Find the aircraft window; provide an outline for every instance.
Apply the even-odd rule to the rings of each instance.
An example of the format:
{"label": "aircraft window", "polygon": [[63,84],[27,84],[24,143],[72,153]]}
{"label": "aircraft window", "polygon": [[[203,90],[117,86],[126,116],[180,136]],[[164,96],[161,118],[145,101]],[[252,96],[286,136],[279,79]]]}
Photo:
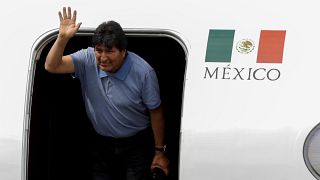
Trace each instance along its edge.
{"label": "aircraft window", "polygon": [[[26,162],[24,170],[25,179],[35,180],[52,179],[90,179],[89,174],[89,156],[90,138],[92,131],[91,125],[86,115],[81,93],[80,83],[78,79],[74,78],[69,74],[50,74],[44,68],[44,64],[47,54],[58,34],[58,30],[54,30],[44,35],[38,39],[33,48],[29,78],[29,84],[27,108],[26,128],[25,147],[25,156]],[[128,50],[136,53],[146,59],[155,70],[158,77],[161,92],[161,96],[166,122],[166,139],[168,148],[167,153],[170,160],[170,180],[178,180],[178,172],[179,150],[182,96],[187,53],[187,49],[180,38],[170,31],[140,29],[136,30],[130,29],[125,31],[129,42]],[[65,54],[69,54],[78,50],[91,46],[91,38],[95,29],[80,29],[79,33],[70,40],[65,50]]]}
{"label": "aircraft window", "polygon": [[310,133],[307,138],[304,147],[304,158],[307,166],[311,173],[318,179],[320,179],[320,124],[318,124]]}

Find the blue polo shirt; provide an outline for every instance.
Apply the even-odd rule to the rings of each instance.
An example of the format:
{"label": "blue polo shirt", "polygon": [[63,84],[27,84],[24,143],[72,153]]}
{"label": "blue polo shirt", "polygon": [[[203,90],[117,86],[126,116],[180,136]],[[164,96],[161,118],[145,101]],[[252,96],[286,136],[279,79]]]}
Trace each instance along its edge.
{"label": "blue polo shirt", "polygon": [[132,52],[128,52],[123,64],[117,72],[113,74],[110,74],[101,70],[97,65],[94,50],[94,48],[90,47],[71,54],[75,68],[75,76],[79,78],[81,83],[83,97],[88,116],[97,132],[103,136],[120,138],[121,137],[128,137],[133,135],[149,126],[150,122],[148,114],[148,109],[154,109],[160,106],[161,102],[160,97],[158,82],[154,69],[144,60],[140,57]]}

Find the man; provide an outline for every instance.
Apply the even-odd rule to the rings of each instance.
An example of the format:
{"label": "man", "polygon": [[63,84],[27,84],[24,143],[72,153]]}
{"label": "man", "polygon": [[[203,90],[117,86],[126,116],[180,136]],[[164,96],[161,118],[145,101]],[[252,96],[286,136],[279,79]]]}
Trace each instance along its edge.
{"label": "man", "polygon": [[[76,33],[80,27],[81,23],[76,24],[76,11],[71,12],[70,6],[68,9],[63,8],[63,13],[59,12],[60,24],[59,33],[57,39],[48,53],[45,65],[45,69],[52,73],[73,73],[80,79],[83,97],[85,104],[87,113],[97,133],[93,141],[93,160],[92,167],[94,180],[124,179],[137,180],[144,180],[152,169],[161,168],[168,175],[168,166],[169,162],[164,153],[165,149],[164,138],[164,120],[162,111],[157,78],[154,69],[145,61],[137,55],[126,50],[127,44],[125,35],[120,25],[114,21],[110,21],[100,24],[96,30],[92,39],[94,48],[89,47],[69,55],[64,56],[63,53],[67,43]],[[150,140],[152,133],[154,138]]]}

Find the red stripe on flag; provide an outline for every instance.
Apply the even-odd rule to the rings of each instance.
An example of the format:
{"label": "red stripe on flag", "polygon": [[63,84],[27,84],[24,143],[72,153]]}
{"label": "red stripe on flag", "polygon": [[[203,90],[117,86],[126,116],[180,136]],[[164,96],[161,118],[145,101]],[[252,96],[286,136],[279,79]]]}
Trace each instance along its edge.
{"label": "red stripe on flag", "polygon": [[283,56],[284,46],[286,31],[284,30],[261,30],[259,43],[257,59],[257,63],[282,63]]}

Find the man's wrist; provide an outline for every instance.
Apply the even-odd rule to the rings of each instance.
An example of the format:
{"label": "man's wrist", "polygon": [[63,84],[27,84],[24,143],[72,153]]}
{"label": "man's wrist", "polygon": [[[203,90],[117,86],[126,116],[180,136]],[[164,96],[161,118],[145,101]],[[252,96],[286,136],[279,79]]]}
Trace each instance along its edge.
{"label": "man's wrist", "polygon": [[68,42],[71,38],[66,36],[67,35],[58,34],[57,40],[58,42],[63,44],[67,44]]}
{"label": "man's wrist", "polygon": [[165,153],[166,151],[167,146],[165,145],[161,146],[155,146],[155,151],[160,152],[161,152]]}

